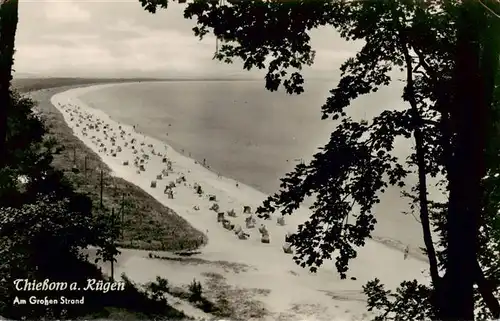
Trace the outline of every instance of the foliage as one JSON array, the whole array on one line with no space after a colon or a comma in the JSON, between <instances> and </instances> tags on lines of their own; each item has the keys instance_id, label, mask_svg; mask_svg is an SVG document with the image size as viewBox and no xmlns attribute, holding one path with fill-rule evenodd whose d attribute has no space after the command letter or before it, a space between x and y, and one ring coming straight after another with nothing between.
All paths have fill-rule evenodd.
<instances>
[{"instance_id":1,"label":"foliage","mask_svg":"<svg viewBox=\"0 0 500 321\"><path fill-rule=\"evenodd\" d=\"M189 301L192 302L196 303L197 302L202 301L203 297L202 296L203 292L201 283L200 282L193 279L194 280L190 283L188 288L190 293Z\"/></svg>"},{"instance_id":2,"label":"foliage","mask_svg":"<svg viewBox=\"0 0 500 321\"><path fill-rule=\"evenodd\" d=\"M0 250L3 262L0 271L2 282L0 289L3 295L0 305L0 315L14 317L38 317L62 314L60 308L49 309L44 307L19 308L12 305L13 299L18 293L12 287L12 281L18 278L64 280L78 280L84 282L87 277L101 278L100 273L87 268L86 272L81 272L85 265L79 249L92 245L105 248L116 254L116 248L109 240L109 234L113 232L113 226L101 217L92 215L92 205L89 198L76 192L60 171L56 171L51 165L54 153L59 149L54 140L46 135L46 129L40 116L35 113L35 103L31 100L12 91L10 98L13 107L8 115L5 166L0 174L1 181L0 192Z\"/></svg>"},{"instance_id":3,"label":"foliage","mask_svg":"<svg viewBox=\"0 0 500 321\"><path fill-rule=\"evenodd\" d=\"M47 135L47 130L40 115L33 112L36 107L34 101L15 92L11 92L11 102L14 107L9 114L6 144L6 166L1 169L0 202L1 206L9 206L18 207L35 200L38 193L46 194L54 192L62 198L66 197L72 199L77 198L75 206L82 206L82 210L86 208L85 201L82 197L75 194L69 182L63 177L62 173L55 170L51 165L53 158L53 154L58 152L61 148L53 138ZM26 182L19 182L23 178Z\"/></svg>"},{"instance_id":4,"label":"foliage","mask_svg":"<svg viewBox=\"0 0 500 321\"><path fill-rule=\"evenodd\" d=\"M119 252L114 242L119 232L116 218L104 215L92 215L92 203L89 197L77 192L63 174L52 167L53 157L60 149L55 140L49 137L41 116L35 113L35 102L10 90L17 17L18 0L3 1L0 7L0 52L0 247L0 316L12 319L73 319L92 314L97 318L110 317L109 308L132 311L144 318L155 319L161 317L174 319L185 318L184 314L170 307L164 299L152 299L124 276L125 291L84 291L88 280L107 281L99 269L88 261L81 251L90 246L97 247L104 260L113 261ZM37 281L49 280L53 282L76 283L79 289L67 289L52 291L24 291L16 289L13 282L18 279ZM31 296L53 298L84 298L85 305L52 305L14 304L14 298L27 299Z\"/></svg>"},{"instance_id":5,"label":"foliage","mask_svg":"<svg viewBox=\"0 0 500 321\"><path fill-rule=\"evenodd\" d=\"M314 270L331 257L332 252L341 253L336 259L337 270L344 277L350 260L356 256L355 247L363 246L377 222L371 211L373 206L379 202L378 193L390 185L404 186L403 180L408 173L407 165L414 168L415 164L410 159L409 164L400 164L391 154L396 136L411 137L415 122L409 110L397 111L385 111L368 123L355 121L348 117L345 110L354 98L377 90L391 82L390 72L403 63L402 54L397 42L390 40L396 37L392 13L395 2L361 2L348 6L341 3L317 1L289 2L266 2L254 1L230 6L218 6L212 3L197 1L192 7L188 7L185 12L186 17L198 17L198 24L194 34L204 35L209 27L228 44L222 47L217 58L225 56L242 58L249 67L265 67L260 63L275 50L284 50L284 54L276 51L277 57L269 63L266 85L269 89L276 90L286 73L275 74L273 66L301 68L312 54L307 33L310 29L329 23L339 29L343 37L350 40L366 39L365 45L357 55L345 62L341 68L342 78L322 109L324 118L330 117L339 121L337 128L332 132L329 143L316 154L310 164L300 164L282 180L281 191L267 200L259 212L274 212L278 207L283 214L291 214L305 198L314 194L316 198L310 220L300 227L292 242L298 251L294 259L303 266L310 266ZM302 82L293 77L282 81L288 93L301 92ZM269 14L278 17L291 16L297 19L276 19L268 24ZM260 34L271 34L268 39L251 37L258 30ZM266 23L252 23L259 18L264 19ZM352 214L355 207L359 208L359 213ZM402 3L399 10L408 10ZM216 15L224 19L209 19ZM294 57L304 57L297 62ZM348 221L349 214L353 215L353 219Z\"/></svg>"},{"instance_id":6,"label":"foliage","mask_svg":"<svg viewBox=\"0 0 500 321\"><path fill-rule=\"evenodd\" d=\"M117 249L111 241L110 233L116 233L116 228L101 216L92 216L92 203L87 196L75 192L70 182L66 180L61 172L57 171L51 166L53 155L59 149L54 140L46 135L46 129L40 116L34 112L35 104L30 99L13 92L10 97L14 107L8 116L7 145L7 155L4 167L0 176L3 184L0 188L0 216L2 220L0 227L0 249L4 261L1 271L2 287L1 285L2 298L0 315L15 317L29 316L34 317L61 315L63 308L32 307L32 309L20 308L12 305L13 298L19 294L12 287L13 280L18 278L63 280L68 282L72 280L84 282L87 277L101 278L100 273L87 269L85 273L79 273L85 265L80 250L91 245L104 248L109 253L117 254Z\"/></svg>"},{"instance_id":7,"label":"foliage","mask_svg":"<svg viewBox=\"0 0 500 321\"><path fill-rule=\"evenodd\" d=\"M404 281L395 292L385 290L379 279L376 279L367 283L363 288L368 297L368 301L369 311L375 311L382 312L374 318L375 321L388 320L423 320L429 318L433 320L436 318L435 311L428 298L432 295L432 290L427 286L419 284L417 281ZM387 298L393 296L392 301Z\"/></svg>"},{"instance_id":8,"label":"foliage","mask_svg":"<svg viewBox=\"0 0 500 321\"><path fill-rule=\"evenodd\" d=\"M169 292L169 285L168 280L157 275L156 282L151 282L147 285L147 289L150 291L152 298L157 299L161 298L165 295L164 294Z\"/></svg>"},{"instance_id":9,"label":"foliage","mask_svg":"<svg viewBox=\"0 0 500 321\"><path fill-rule=\"evenodd\" d=\"M46 135L41 118L34 113L34 104L30 99L13 94L14 105L20 107L9 115L9 144L14 147L9 148L9 159L7 163L11 176L0 176L5 181L15 182L15 178L23 175L26 180L23 184L12 183L12 194L17 200L4 199L0 211L0 254L2 258L0 265L0 315L13 319L73 319L83 316L107 318L118 312L119 316L134 314L139 318L150 319L160 316L172 319L185 318L184 314L177 311L168 305L165 299L151 298L150 293L142 291L123 275L126 290L117 292L59 291L16 291L13 287L13 280L18 279L63 281L68 283L75 282L82 288L87 284L87 279L108 281L97 267L89 262L81 250L90 246L97 247L97 255L101 255L104 260L110 261L119 252L114 242L119 232L116 218L105 211L92 214L92 203L87 196L75 192L70 182L65 179L62 173L54 169L51 165L53 153L57 151L54 144ZM15 296L25 299L31 295L52 297L85 298L85 304L68 306L56 305L49 306L35 305L12 305ZM0 192L6 195L4 188L0 188Z\"/></svg>"},{"instance_id":10,"label":"foliage","mask_svg":"<svg viewBox=\"0 0 500 321\"><path fill-rule=\"evenodd\" d=\"M106 262L116 262L116 256L120 254L120 252L116 246L116 242L120 235L120 231L119 219L117 214L108 213L105 211L99 213L94 217L96 217L95 222L92 223L99 232L99 239L103 241L97 250L97 258L95 259L95 263L99 262L101 259Z\"/></svg>"},{"instance_id":11,"label":"foliage","mask_svg":"<svg viewBox=\"0 0 500 321\"><path fill-rule=\"evenodd\" d=\"M48 278L54 281L85 282L87 275L80 275L74 274L78 260L83 259L79 250L91 244L98 246L106 246L106 241L102 237L102 230L93 222L94 217L71 211L67 200L58 200L50 195L41 195L36 203L24 205L20 208L1 208L0 215L2 219L0 227L0 248L3 253L2 257L5 261L1 271L2 279L1 289L4 294L2 301L5 310L0 311L1 315L7 316L11 315L37 317L44 316L50 307L39 308L33 307L29 312L25 307L12 305L13 300L16 296L24 294L13 289L13 280L18 279L42 280ZM59 307L49 313L60 313ZM23 313L34 313L29 315Z\"/></svg>"}]
</instances>

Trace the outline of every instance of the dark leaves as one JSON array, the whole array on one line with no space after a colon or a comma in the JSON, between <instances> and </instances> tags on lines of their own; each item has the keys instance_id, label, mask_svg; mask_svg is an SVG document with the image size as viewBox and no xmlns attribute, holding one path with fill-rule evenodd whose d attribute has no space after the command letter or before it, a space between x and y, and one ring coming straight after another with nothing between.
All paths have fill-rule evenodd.
<instances>
[{"instance_id":1,"label":"dark leaves","mask_svg":"<svg viewBox=\"0 0 500 321\"><path fill-rule=\"evenodd\" d=\"M394 294L392 291L385 290L384 286L380 284L380 280L376 279L367 283L363 288L364 292L368 297L367 304L370 311L376 311L383 312L374 319L378 321L389 320L405 320L409 321L416 320L435 320L435 312L431 304L432 292L431 288L420 284L415 280L402 282L400 286Z\"/></svg>"},{"instance_id":2,"label":"dark leaves","mask_svg":"<svg viewBox=\"0 0 500 321\"><path fill-rule=\"evenodd\" d=\"M102 220L99 216L95 218L90 215L71 211L71 206L69 200L59 200L53 196L49 195L41 195L34 204L26 204L19 209L13 208L0 208L0 215L1 219L0 226L0 238L7 238L12 241L15 240L24 246L35 249L37 248L46 250L51 247L56 253L59 248L70 251L77 251L79 247L86 247L89 245L102 246L107 245L108 241L112 236L108 233L112 233L111 224L105 220Z\"/></svg>"},{"instance_id":3,"label":"dark leaves","mask_svg":"<svg viewBox=\"0 0 500 321\"><path fill-rule=\"evenodd\" d=\"M158 7L165 9L168 7L168 0L139 0L141 4L141 5L144 9L145 10L151 13L156 13Z\"/></svg>"},{"instance_id":4,"label":"dark leaves","mask_svg":"<svg viewBox=\"0 0 500 321\"><path fill-rule=\"evenodd\" d=\"M244 68L248 70L255 68L262 69L267 68L268 72L265 78L267 90L276 91L282 84L288 94L299 94L303 92L303 77L297 72L304 66L313 64L315 54L310 45L310 38L307 32L311 29L327 23L328 16L318 19L333 6L329 2L319 1L271 1L267 2L259 1L229 1L229 5L220 5L216 2L198 0L188 5L183 16L190 19L194 17L197 21L197 25L193 30L195 35L201 38L212 30L214 35L224 43L214 57L221 61L229 62L236 58L241 58ZM297 71L290 73L290 69Z\"/></svg>"},{"instance_id":5,"label":"dark leaves","mask_svg":"<svg viewBox=\"0 0 500 321\"><path fill-rule=\"evenodd\" d=\"M313 270L322 265L325 260L335 259L338 272L345 278L349 261L357 256L355 247L363 246L366 239L374 228L376 221L371 210L374 205L379 202L377 192L386 187L384 175L389 175L392 184L396 184L402 180L407 173L388 152L392 149L396 127L380 126L382 119L387 118L388 113L376 118L371 126L361 124L345 118L332 134L329 143L316 154L310 163L297 165L294 172L288 174L282 180L281 191L267 199L257 212L264 217L278 209L284 214L291 214L298 209L305 198L315 194L316 200L311 208L312 214L309 220L299 227L298 233L293 236L291 240L296 249L295 261L302 266L311 266Z\"/></svg>"}]
</instances>

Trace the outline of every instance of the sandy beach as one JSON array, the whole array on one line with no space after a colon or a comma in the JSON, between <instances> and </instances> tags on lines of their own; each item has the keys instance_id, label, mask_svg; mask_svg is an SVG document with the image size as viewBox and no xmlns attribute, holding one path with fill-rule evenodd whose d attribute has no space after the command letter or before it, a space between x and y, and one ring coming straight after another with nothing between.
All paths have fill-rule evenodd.
<instances>
[{"instance_id":1,"label":"sandy beach","mask_svg":"<svg viewBox=\"0 0 500 321\"><path fill-rule=\"evenodd\" d=\"M164 142L138 133L130 126L113 121L102 111L88 107L78 97L90 91L114 85L98 85L67 90L53 96L50 101L62 114L75 135L102 158L116 176L132 182L147 192L162 204L170 208L196 228L208 236L208 244L197 254L185 259L163 253L157 255L169 255L169 259L150 258L147 251L123 250L115 267L116 275L124 273L135 282L142 283L154 281L157 276L166 277L172 285L185 286L195 279L201 281L210 296L215 298L222 292L229 293L227 299L237 308L235 312L241 319L268 320L348 320L364 318L366 309L362 287L367 281L377 277L390 288L396 287L401 281L416 278L428 283L424 270L427 264L421 260L410 257L405 260L401 251L370 240L365 247L359 249L358 258L352 261L348 280L340 280L332 262L328 262L314 275L296 265L292 259L292 255L284 251L286 233L294 233L297 226L309 217L310 211L306 208L300 208L294 215L282 218L274 213L271 220L260 220L253 212L267 196L263 193L236 181L217 175L190 158L174 150ZM210 317L199 312L184 305L183 311L197 317ZM268 235L269 243L262 243L263 234ZM224 222L219 222L221 218L219 213L224 213ZM102 269L110 270L106 264Z\"/></svg>"}]
</instances>

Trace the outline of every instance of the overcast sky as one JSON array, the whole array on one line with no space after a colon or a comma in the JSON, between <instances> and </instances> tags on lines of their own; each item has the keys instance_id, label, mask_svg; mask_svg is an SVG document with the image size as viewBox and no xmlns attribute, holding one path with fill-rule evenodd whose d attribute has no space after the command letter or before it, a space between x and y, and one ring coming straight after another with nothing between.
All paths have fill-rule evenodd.
<instances>
[{"instance_id":1,"label":"overcast sky","mask_svg":"<svg viewBox=\"0 0 500 321\"><path fill-rule=\"evenodd\" d=\"M162 10L154 15L143 11L138 0L20 0L19 22L16 40L15 70L19 75L131 77L135 76L172 77L225 77L232 76L256 78L263 73L243 71L240 63L228 65L212 60L215 49L215 40L211 36L200 42L191 31L195 21L183 19L183 5L172 3L167 10ZM308 77L329 77L338 74L338 65L354 54L360 44L344 42L331 28L314 31L312 37L313 48L317 51L315 65L305 72Z\"/></svg>"}]
</instances>

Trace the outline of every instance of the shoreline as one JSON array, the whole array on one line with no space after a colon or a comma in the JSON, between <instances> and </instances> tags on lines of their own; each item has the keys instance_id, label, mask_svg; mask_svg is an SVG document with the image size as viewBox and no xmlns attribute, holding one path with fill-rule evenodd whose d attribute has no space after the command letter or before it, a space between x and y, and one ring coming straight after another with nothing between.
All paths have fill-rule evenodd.
<instances>
[{"instance_id":1,"label":"shoreline","mask_svg":"<svg viewBox=\"0 0 500 321\"><path fill-rule=\"evenodd\" d=\"M230 178L220 175L199 163L199 162L180 152L174 149L165 142L135 130L132 125L117 122L104 112L98 109L88 106L82 101L78 97L88 91L99 90L118 85L125 85L131 83L120 83L118 84L104 84L80 86L56 94L52 96L51 101L52 105L62 114L69 128L73 130L75 136L79 138L85 145L94 151L111 170L114 176L120 177L135 184L138 181L136 176L129 172L113 159L109 152L105 154L97 148L87 139L76 133L77 127L70 125L71 121L63 111L61 111L57 105L62 103L59 98L60 96L64 100L68 99L74 106L78 106L78 108L85 109L98 117L108 123L113 122L130 132L134 132L137 141L141 140L141 145L146 145L146 142L159 146L165 146L166 150L173 154L176 159L183 163L182 170L190 172L197 167L196 174L202 173L202 176L207 175L208 177L203 179L213 180L211 179L219 180L222 185L227 189L231 189L244 190L250 196L245 199L265 199L267 195L247 185ZM140 187L147 193L151 195L161 203L168 207L163 200L159 200L157 196L152 194L146 184L136 184ZM198 225L199 230L203 231L202 225L193 220L194 225ZM190 164L185 167L184 164ZM75 91L78 94L74 95Z\"/></svg>"},{"instance_id":2,"label":"shoreline","mask_svg":"<svg viewBox=\"0 0 500 321\"><path fill-rule=\"evenodd\" d=\"M263 195L268 195L265 191L260 190L258 187L246 184L231 177L226 175L222 172L211 168L209 159L207 159L206 167L202 164L202 160L191 155L191 152L181 150L174 148L166 141L157 136L151 135L141 130L140 125L136 124L127 123L117 120L106 114L106 117L118 123L125 124L131 128L135 125L135 130L137 133L158 141L169 146L169 148L182 155L190 159L191 159L199 165L205 168L216 175L232 181L236 184L243 185L249 188L257 191ZM409 256L427 263L428 261L427 257L422 252L419 246L413 244L409 246L398 240L382 235L373 235L372 240L383 245L401 252L403 254L408 247L409 249ZM130 82L122 82L106 84L101 84L85 86L86 87L93 87L97 90L104 89L108 87L125 86L136 83L134 80ZM97 106L86 106L92 109L100 110Z\"/></svg>"},{"instance_id":3,"label":"shoreline","mask_svg":"<svg viewBox=\"0 0 500 321\"><path fill-rule=\"evenodd\" d=\"M137 125L127 124L114 119L104 112L97 108L86 105L79 97L89 91L105 89L110 87L134 84L139 81L121 81L114 83L92 84L86 84L58 93L60 94L67 91L78 90L83 90L75 98L79 103L86 106L86 108L97 111L102 116L133 131L139 135L144 137L145 140L151 140L158 144L163 144L169 147L168 149L172 150L180 156L192 161L196 165L200 166L219 178L230 181L236 186L242 186L247 189L253 190L265 198L267 194L256 189L255 187L247 185L232 178L225 176L222 174L211 169L210 166L204 166L200 161L193 158L189 155L186 155L183 151L179 151L170 146L168 143L160 139L149 135L139 130ZM373 236L373 241L392 249L405 253L405 245L399 241L389 238ZM410 247L409 256L427 263L427 258L417 250ZM102 160L109 168L109 165L102 159L102 155L98 153ZM151 82L160 82L164 80L154 80ZM54 107L56 106L51 102ZM145 190L146 193L149 193Z\"/></svg>"}]
</instances>

